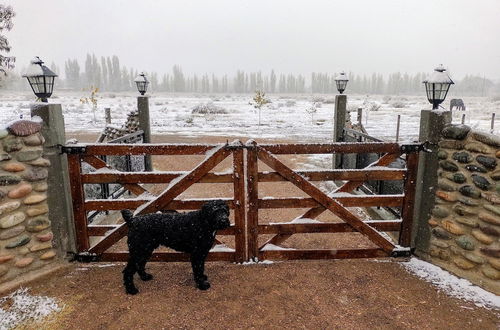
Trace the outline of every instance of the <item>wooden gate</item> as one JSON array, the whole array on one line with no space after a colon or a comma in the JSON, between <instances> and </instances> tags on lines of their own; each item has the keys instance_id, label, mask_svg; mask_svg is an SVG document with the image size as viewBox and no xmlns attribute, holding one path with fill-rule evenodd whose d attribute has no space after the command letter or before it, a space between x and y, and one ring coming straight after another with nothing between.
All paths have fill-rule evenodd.
<instances>
[{"instance_id":1,"label":"wooden gate","mask_svg":"<svg viewBox=\"0 0 500 330\"><path fill-rule=\"evenodd\" d=\"M247 229L249 258L268 259L312 259L359 258L409 255L415 191L415 185L420 145L400 145L396 143L381 143L291 144L259 145L255 143L247 144L247 164L248 200ZM309 171L296 172L278 159L275 155L292 154L331 154L334 153L380 153L384 155L365 169ZM340 233L343 232L359 232L375 244L377 248L353 249L264 249L269 244L278 245L295 234L304 233ZM368 180L404 180L405 193L400 195L354 195L348 194ZM267 197L259 199L259 182L272 182L274 181L289 181L309 196L309 198L300 197L280 198ZM402 207L401 220L380 220L364 221L346 208L354 206L364 207L375 206L383 206ZM261 224L259 220L259 210L270 208L311 208L293 223ZM340 218L343 222L329 223L300 223L300 219L313 219L327 210ZM343 180L343 184L330 194L326 194L310 181ZM407 169L393 169L386 167L402 154L406 153ZM381 231L399 231L399 247L395 246ZM262 172L257 168L259 159L275 172ZM258 243L259 235L273 234L275 235L259 247Z\"/></svg>"},{"instance_id":2,"label":"wooden gate","mask_svg":"<svg viewBox=\"0 0 500 330\"><path fill-rule=\"evenodd\" d=\"M223 260L237 262L254 259L317 259L378 257L408 255L410 245L418 159L418 153L422 148L421 144L373 143L287 144L260 145L254 142L243 143L236 141L231 144L219 145L175 144L98 144L65 146L64 150L68 155L75 225L77 237L78 255L80 259L107 261L126 261L128 257L126 247L116 252L117 242L127 235L127 224L97 225L88 222L87 213L94 210L110 210L135 209L138 214L150 213L164 210L188 210L197 209L209 199L179 199L180 195L195 183L233 183L233 197L225 199L234 213L234 225L225 230L218 231L217 235L233 235L235 240L235 250L209 253L208 260ZM99 156L106 155L206 155L205 159L189 172L120 172L110 168ZM331 154L336 153L378 153L384 155L364 169L343 170L295 171L279 159L276 155L297 154ZM307 233L339 233L359 232L377 247L358 249L265 249L268 244L279 245L293 235ZM310 208L298 218L314 219L327 210L339 218L341 222L307 223L285 223L265 224L259 221L259 209ZM84 184L96 184L119 183L136 198L108 200L89 200L85 198ZM373 180L404 180L404 194L390 195L356 195L350 193L365 182ZM310 197L259 198L259 182L289 181ZM373 206L401 207L401 220L364 220L352 213L347 207L368 207ZM157 252L152 255L152 261L186 261L190 258L185 253ZM326 193L310 182L335 180L343 182L334 192ZM230 155L233 159L231 173L215 173L209 172ZM147 190L145 184L162 184L169 183L168 187L156 196ZM395 169L386 167L403 154L406 158L406 169ZM395 245L382 232L399 232L399 244ZM82 161L98 170L84 175L81 170ZM259 161L270 167L273 171L259 171ZM259 246L259 235L274 235ZM103 237L92 245L90 237Z\"/></svg>"},{"instance_id":3,"label":"wooden gate","mask_svg":"<svg viewBox=\"0 0 500 330\"><path fill-rule=\"evenodd\" d=\"M136 213L141 214L167 210L187 210L198 209L209 199L178 199L177 197L195 183L233 183L234 198L225 199L234 213L234 225L227 229L218 231L217 235L233 235L235 239L235 248L232 252L226 251L211 252L207 260L222 260L240 262L245 260L246 251L245 240L245 198L243 154L244 148L238 140L230 144L223 145L147 144L94 144L65 146L64 150L68 155L68 160L78 252L77 258L81 259L107 261L127 261L128 255L126 249L119 251L108 250L127 234L127 228L125 223L110 225L93 225L88 222L87 212L94 210L104 211L141 208ZM110 155L206 155L205 159L189 172L121 172L113 169L97 156ZM109 200L86 200L83 184L116 183L123 185L135 198ZM157 252L152 255L152 261L189 261L189 256L181 253ZM233 159L232 173L211 173L210 171L230 155ZM158 184L169 183L168 187L160 194L156 196L147 190L144 184ZM83 174L81 170L81 162L86 162L97 170L93 173ZM104 237L95 244L89 243L92 236Z\"/></svg>"}]
</instances>

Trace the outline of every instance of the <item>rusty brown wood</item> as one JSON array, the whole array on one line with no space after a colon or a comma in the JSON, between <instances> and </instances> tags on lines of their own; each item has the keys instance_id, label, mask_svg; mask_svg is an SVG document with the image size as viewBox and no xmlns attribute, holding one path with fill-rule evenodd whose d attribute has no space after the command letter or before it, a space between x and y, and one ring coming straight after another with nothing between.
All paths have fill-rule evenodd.
<instances>
[{"instance_id":1,"label":"rusty brown wood","mask_svg":"<svg viewBox=\"0 0 500 330\"><path fill-rule=\"evenodd\" d=\"M213 148L223 146L221 145L189 144L123 144L86 144L84 154L87 155L159 155L202 155Z\"/></svg>"},{"instance_id":2,"label":"rusty brown wood","mask_svg":"<svg viewBox=\"0 0 500 330\"><path fill-rule=\"evenodd\" d=\"M328 196L346 207L370 207L375 206L398 207L402 205L404 195L355 195L351 196ZM258 205L259 209L282 208L299 208L314 207L320 205L314 198L293 197L291 198L267 198L258 200Z\"/></svg>"},{"instance_id":3,"label":"rusty brown wood","mask_svg":"<svg viewBox=\"0 0 500 330\"><path fill-rule=\"evenodd\" d=\"M140 206L149 201L148 199L120 199L116 200L90 200L85 202L84 206L87 211L98 210L100 211L129 209L133 210ZM200 209L203 204L211 200L212 199L186 199L184 200L174 200L165 206L162 210L193 210ZM232 209L235 207L233 199L227 198L218 198L218 200L223 200L227 202L228 206Z\"/></svg>"},{"instance_id":4,"label":"rusty brown wood","mask_svg":"<svg viewBox=\"0 0 500 330\"><path fill-rule=\"evenodd\" d=\"M323 223L301 224L277 224L265 225L259 225L258 230L259 234L276 234L274 236L259 247L259 250L268 244L280 245L282 243L294 234L305 233L330 233L353 232L355 231L348 223ZM365 223L380 231L399 231L401 224L401 220L371 220L369 221L365 221Z\"/></svg>"},{"instance_id":5,"label":"rusty brown wood","mask_svg":"<svg viewBox=\"0 0 500 330\"><path fill-rule=\"evenodd\" d=\"M100 241L93 246L89 250L90 253L101 254L103 253L121 239L126 236L128 231L128 227L126 223L122 223L114 229L110 231L108 235L107 235Z\"/></svg>"},{"instance_id":6,"label":"rusty brown wood","mask_svg":"<svg viewBox=\"0 0 500 330\"><path fill-rule=\"evenodd\" d=\"M73 203L73 213L76 236L76 243L78 252L83 252L88 250L90 246L89 241L87 227L88 223L87 218L87 214L84 208L85 195L81 181L81 158L79 154L68 154L68 166L71 192Z\"/></svg>"},{"instance_id":7,"label":"rusty brown wood","mask_svg":"<svg viewBox=\"0 0 500 330\"><path fill-rule=\"evenodd\" d=\"M373 180L403 180L406 171L403 169L394 169L386 170L372 169L366 168L368 169L356 170L339 170L317 171L297 171L295 172L305 177L310 181L318 181L341 180L361 181L362 182ZM286 181L282 176L275 172L263 172L259 174L259 182L269 182Z\"/></svg>"},{"instance_id":8,"label":"rusty brown wood","mask_svg":"<svg viewBox=\"0 0 500 330\"><path fill-rule=\"evenodd\" d=\"M108 168L111 169L106 162L94 156L85 156L84 155L83 160L96 169L104 168ZM138 196L146 192L147 192L147 190L138 184L134 183L126 183L128 184L123 184L123 187L129 191L137 196ZM85 177L85 174L81 176ZM83 180L82 178L82 183L84 183Z\"/></svg>"},{"instance_id":9,"label":"rusty brown wood","mask_svg":"<svg viewBox=\"0 0 500 330\"><path fill-rule=\"evenodd\" d=\"M149 260L149 261L156 262L186 262L191 260L189 254L172 252L154 252ZM120 251L118 252L106 252L98 256L99 261L116 262L120 261L124 262L128 261L128 257L129 255L127 251ZM210 252L207 257L206 261L224 261L235 262L235 252Z\"/></svg>"},{"instance_id":10,"label":"rusty brown wood","mask_svg":"<svg viewBox=\"0 0 500 330\"><path fill-rule=\"evenodd\" d=\"M111 172L103 173L90 173L82 175L82 182L90 184L105 183L117 183L121 184L128 183L168 183L177 178L187 173L188 172L117 172L115 173ZM199 183L233 183L233 175L229 174L207 173L206 176L199 180Z\"/></svg>"},{"instance_id":11,"label":"rusty brown wood","mask_svg":"<svg viewBox=\"0 0 500 330\"><path fill-rule=\"evenodd\" d=\"M312 259L335 259L358 258L368 258L387 257L391 255L382 249L373 248L369 249L345 249L334 250L336 249L328 250L277 250L259 251L259 259L281 260Z\"/></svg>"},{"instance_id":12,"label":"rusty brown wood","mask_svg":"<svg viewBox=\"0 0 500 330\"><path fill-rule=\"evenodd\" d=\"M88 235L91 236L106 236L106 234L110 231L115 229L119 227L119 225L89 225L88 228ZM236 231L235 227L233 226L223 230L218 230L216 235L229 236L235 235ZM218 244L221 242L217 243Z\"/></svg>"},{"instance_id":13,"label":"rusty brown wood","mask_svg":"<svg viewBox=\"0 0 500 330\"><path fill-rule=\"evenodd\" d=\"M246 195L245 187L244 164L244 153L242 148L233 151L233 175L234 181L233 185L234 195L234 208L235 230L235 246L236 254L235 261L240 263L247 260L246 254L245 223L245 212L246 214L245 205L245 193Z\"/></svg>"},{"instance_id":14,"label":"rusty brown wood","mask_svg":"<svg viewBox=\"0 0 500 330\"><path fill-rule=\"evenodd\" d=\"M394 153L390 154L386 154L373 163L366 167L367 168L378 166L387 166L393 162L398 156L399 158L399 153ZM362 181L350 181L345 183L340 187L334 191L335 193L340 192L351 192L355 189L360 186L365 182ZM321 214L326 210L323 206L319 206L311 209L307 211L299 217L306 218L315 218Z\"/></svg>"},{"instance_id":15,"label":"rusty brown wood","mask_svg":"<svg viewBox=\"0 0 500 330\"><path fill-rule=\"evenodd\" d=\"M248 257L249 261L255 259L258 255L258 213L258 159L256 146L256 142L247 142L246 146L248 147L247 152L247 195L247 237Z\"/></svg>"},{"instance_id":16,"label":"rusty brown wood","mask_svg":"<svg viewBox=\"0 0 500 330\"><path fill-rule=\"evenodd\" d=\"M323 206L339 217L365 236L388 253L392 252L395 246L377 231L369 226L339 203L333 199L329 197L318 188L296 173L269 152L261 147L257 145L258 157L259 159L279 173L293 184L313 198Z\"/></svg>"},{"instance_id":17,"label":"rusty brown wood","mask_svg":"<svg viewBox=\"0 0 500 330\"><path fill-rule=\"evenodd\" d=\"M411 243L412 226L414 214L415 199L416 189L417 171L418 167L418 153L408 153L406 160L407 172L407 176L404 183L404 191L405 195L402 208L402 221L400 234L399 239L399 244L404 247L410 247Z\"/></svg>"},{"instance_id":18,"label":"rusty brown wood","mask_svg":"<svg viewBox=\"0 0 500 330\"><path fill-rule=\"evenodd\" d=\"M258 226L258 230L259 234L283 234L306 233L332 233L353 232L357 232L348 224L343 222L341 223L276 223ZM363 222L378 230L387 231L399 231L401 224L401 220L371 220Z\"/></svg>"},{"instance_id":19,"label":"rusty brown wood","mask_svg":"<svg viewBox=\"0 0 500 330\"><path fill-rule=\"evenodd\" d=\"M395 153L400 151L400 147L398 143L383 142L366 142L362 143L356 142L351 143L341 143L319 144L266 144L258 145L273 154L320 154L343 153Z\"/></svg>"},{"instance_id":20,"label":"rusty brown wood","mask_svg":"<svg viewBox=\"0 0 500 330\"><path fill-rule=\"evenodd\" d=\"M210 155L190 172L182 177L176 182L172 184L172 183L160 194L152 200L145 204L136 214L142 214L153 213L164 208L167 205L175 198L195 183L197 182L212 169L232 153L225 145L220 145L212 150Z\"/></svg>"}]
</instances>

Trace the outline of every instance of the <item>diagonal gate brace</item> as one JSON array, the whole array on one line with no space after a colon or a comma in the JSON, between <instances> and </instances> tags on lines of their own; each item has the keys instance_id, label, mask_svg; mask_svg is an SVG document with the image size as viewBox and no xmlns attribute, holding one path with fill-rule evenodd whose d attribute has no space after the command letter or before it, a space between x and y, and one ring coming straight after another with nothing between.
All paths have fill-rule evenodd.
<instances>
[{"instance_id":1,"label":"diagonal gate brace","mask_svg":"<svg viewBox=\"0 0 500 330\"><path fill-rule=\"evenodd\" d=\"M303 177L296 173L268 151L257 145L258 156L260 160L280 174L282 176L309 195L325 208L329 210L350 225L357 231L363 234L374 243L388 253L391 253L395 247L392 243L385 238L376 230L366 224L360 219L353 214L342 205L327 195L318 188L309 182Z\"/></svg>"}]
</instances>

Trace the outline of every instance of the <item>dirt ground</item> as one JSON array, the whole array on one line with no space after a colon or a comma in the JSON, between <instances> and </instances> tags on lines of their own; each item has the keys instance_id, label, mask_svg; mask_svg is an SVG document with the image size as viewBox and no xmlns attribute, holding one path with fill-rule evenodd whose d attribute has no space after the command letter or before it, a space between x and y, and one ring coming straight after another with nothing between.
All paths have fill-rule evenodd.
<instances>
[{"instance_id":1,"label":"dirt ground","mask_svg":"<svg viewBox=\"0 0 500 330\"><path fill-rule=\"evenodd\" d=\"M72 329L245 329L249 328L268 329L282 328L331 329L499 329L498 313L446 295L428 283L405 271L399 263L404 259L368 260L293 261L243 265L221 262L207 262L206 271L213 287L204 293L195 288L189 263L149 263L148 268L155 278L148 282L135 281L141 293L135 296L126 295L122 286L122 263L72 264L69 268L52 275L48 279L30 284L31 293L55 297L65 308L42 323L32 324L27 328ZM286 247L309 248L370 247L372 243L357 234L334 234L310 234L293 236L282 245ZM195 197L231 197L231 186L226 184L200 189L200 184L187 191L184 196ZM165 157L154 159L155 169L184 170L196 165L196 159ZM300 196L300 192L289 185L272 183L259 189L259 196ZM273 210L262 212L262 222L274 222L289 221L305 210ZM233 137L212 137L201 140L196 137L155 137L155 142L197 142L210 143L232 141ZM289 164L301 164L305 158L295 157L282 158ZM79 141L92 142L95 136L78 134ZM216 170L225 170L231 166L230 160L226 160ZM324 221L339 221L326 213L320 219ZM233 243L230 238L222 237L223 241L231 248ZM156 191L162 187L152 187ZM262 237L261 243L268 237Z\"/></svg>"}]
</instances>

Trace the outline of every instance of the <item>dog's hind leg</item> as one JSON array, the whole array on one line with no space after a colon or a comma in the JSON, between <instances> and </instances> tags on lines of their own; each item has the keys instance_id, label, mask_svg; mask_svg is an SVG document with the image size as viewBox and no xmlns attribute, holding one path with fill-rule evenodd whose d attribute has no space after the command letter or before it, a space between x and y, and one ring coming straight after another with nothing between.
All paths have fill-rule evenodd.
<instances>
[{"instance_id":1,"label":"dog's hind leg","mask_svg":"<svg viewBox=\"0 0 500 330\"><path fill-rule=\"evenodd\" d=\"M153 250L149 251L143 251L144 254L142 256L143 259L137 263L137 270L140 277L142 281L148 281L153 279L153 275L150 274L145 271L145 266L150 257L151 257Z\"/></svg>"},{"instance_id":2,"label":"dog's hind leg","mask_svg":"<svg viewBox=\"0 0 500 330\"><path fill-rule=\"evenodd\" d=\"M137 267L135 262L130 258L127 264L127 265L123 271L123 280L126 292L128 294L134 295L138 293L138 289L135 286L133 281L133 277L137 270Z\"/></svg>"},{"instance_id":3,"label":"dog's hind leg","mask_svg":"<svg viewBox=\"0 0 500 330\"><path fill-rule=\"evenodd\" d=\"M206 290L210 288L210 284L207 277L204 273L204 265L205 261L208 251L206 252L193 252L191 255L191 262L193 273L194 279L199 290Z\"/></svg>"}]
</instances>

